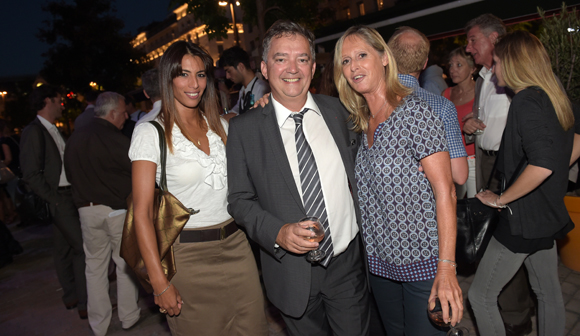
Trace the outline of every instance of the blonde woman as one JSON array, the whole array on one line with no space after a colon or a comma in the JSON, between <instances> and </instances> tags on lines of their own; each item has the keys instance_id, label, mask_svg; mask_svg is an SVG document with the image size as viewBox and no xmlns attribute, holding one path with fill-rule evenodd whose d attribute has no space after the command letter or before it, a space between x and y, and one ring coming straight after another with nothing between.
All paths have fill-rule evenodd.
<instances>
[{"instance_id":1,"label":"blonde woman","mask_svg":"<svg viewBox=\"0 0 580 336\"><path fill-rule=\"evenodd\" d=\"M567 212L563 200L567 187L568 171L574 136L574 118L569 100L559 85L552 71L548 55L540 41L529 32L517 31L505 36L494 48L494 71L500 86L509 86L516 94L511 103L498 157L498 167L507 181L515 180L500 196L488 190L476 195L483 203L495 208L503 208L499 224L480 264L469 292L469 297L481 336L505 335L505 329L497 305L497 296L523 263L528 271L530 283L538 299L538 336L564 335L565 311L558 275L558 262L555 239L562 238L574 227Z\"/></svg>"},{"instance_id":2,"label":"blonde woman","mask_svg":"<svg viewBox=\"0 0 580 336\"><path fill-rule=\"evenodd\" d=\"M425 101L415 95L398 81L396 63L386 43L376 30L362 26L349 28L336 44L334 61L336 85L342 102L350 112L356 131L362 133L362 140L357 154L355 171L359 190L358 196L361 209L363 234L370 272L370 281L383 323L388 335L445 335L429 322L426 311L428 302L433 304L437 296L442 303L444 319L454 325L462 318L463 306L462 293L455 274L456 204L450 161L443 125ZM450 303L454 315L449 319L448 309ZM418 171L421 164L425 173Z\"/></svg>"}]
</instances>

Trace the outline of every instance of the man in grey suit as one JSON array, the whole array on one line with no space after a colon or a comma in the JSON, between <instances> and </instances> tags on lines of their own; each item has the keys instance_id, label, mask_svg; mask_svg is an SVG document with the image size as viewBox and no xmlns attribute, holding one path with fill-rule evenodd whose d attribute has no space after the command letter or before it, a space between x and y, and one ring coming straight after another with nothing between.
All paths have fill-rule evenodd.
<instances>
[{"instance_id":1,"label":"man in grey suit","mask_svg":"<svg viewBox=\"0 0 580 336\"><path fill-rule=\"evenodd\" d=\"M94 113L95 106L95 102L97 98L100 93L99 91L89 90L85 95L85 100L87 103L85 110L76 118L74 122L75 130L83 127L87 125L93 121L95 117L95 111Z\"/></svg>"},{"instance_id":2,"label":"man in grey suit","mask_svg":"<svg viewBox=\"0 0 580 336\"><path fill-rule=\"evenodd\" d=\"M263 108L259 107L231 120L227 145L229 196L229 210L237 223L245 227L249 236L261 246L262 273L268 297L272 303L280 309L291 335L367 335L369 328L369 298L364 258L361 246L358 206L354 176L354 158L358 145L358 135L349 130L348 113L336 98L319 95L311 95L308 91L315 69L314 35L294 22L278 21L269 29L263 42L264 49L262 72L269 81L272 91L271 102ZM319 243L306 241L314 234L305 228L307 223L298 221L307 216L317 216L326 232L324 239ZM305 258L307 253L318 248L326 252L326 257L319 262L309 263Z\"/></svg>"},{"instance_id":3,"label":"man in grey suit","mask_svg":"<svg viewBox=\"0 0 580 336\"><path fill-rule=\"evenodd\" d=\"M48 85L43 85L34 89L30 97L31 106L37 112L37 116L23 131L20 144L21 148L20 161L24 180L35 193L48 202L54 226L54 258L57 275L63 291L63 301L67 309L72 309L78 306L78 312L81 319L87 319L87 299L85 273L85 257L78 211L73 203L70 184L67 180L63 164L65 141L54 124L55 120L61 116L63 108L61 100L61 95L56 88Z\"/></svg>"}]
</instances>

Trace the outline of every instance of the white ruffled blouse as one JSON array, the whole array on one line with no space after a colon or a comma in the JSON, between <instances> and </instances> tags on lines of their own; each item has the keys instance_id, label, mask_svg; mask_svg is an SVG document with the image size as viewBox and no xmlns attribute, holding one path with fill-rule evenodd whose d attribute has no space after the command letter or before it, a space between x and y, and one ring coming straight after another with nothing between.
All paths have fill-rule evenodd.
<instances>
[{"instance_id":1,"label":"white ruffled blouse","mask_svg":"<svg viewBox=\"0 0 580 336\"><path fill-rule=\"evenodd\" d=\"M172 194L187 207L201 211L197 214L192 215L184 228L198 228L217 224L232 218L227 211L227 166L225 146L220 137L208 128L207 136L210 148L210 155L206 154L185 137L176 125L172 128L173 144L173 153L167 151L167 159L166 170L168 191ZM161 174L160 161L159 136L156 128L147 122L138 125L133 132L129 155L130 161L145 160L157 163L156 182L159 183ZM226 121L222 119L222 123L227 134L228 126Z\"/></svg>"}]
</instances>

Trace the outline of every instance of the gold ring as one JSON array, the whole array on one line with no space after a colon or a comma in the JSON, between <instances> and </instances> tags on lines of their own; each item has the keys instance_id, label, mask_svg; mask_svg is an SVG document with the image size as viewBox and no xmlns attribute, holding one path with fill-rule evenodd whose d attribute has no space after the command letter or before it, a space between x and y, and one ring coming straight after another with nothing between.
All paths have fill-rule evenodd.
<instances>
[{"instance_id":1,"label":"gold ring","mask_svg":"<svg viewBox=\"0 0 580 336\"><path fill-rule=\"evenodd\" d=\"M167 310L163 308L159 308L159 311L164 314L168 313L167 312Z\"/></svg>"}]
</instances>

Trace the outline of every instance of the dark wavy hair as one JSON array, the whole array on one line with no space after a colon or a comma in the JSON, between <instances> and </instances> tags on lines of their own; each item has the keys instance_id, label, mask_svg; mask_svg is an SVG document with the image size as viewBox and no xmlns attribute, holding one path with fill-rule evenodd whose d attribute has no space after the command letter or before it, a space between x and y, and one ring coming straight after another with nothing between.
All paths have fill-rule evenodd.
<instances>
[{"instance_id":1,"label":"dark wavy hair","mask_svg":"<svg viewBox=\"0 0 580 336\"><path fill-rule=\"evenodd\" d=\"M199 58L204 65L205 72L207 77L207 85L200 101L198 111L201 116L205 116L208 122L209 128L215 133L220 136L225 145L226 141L226 134L221 121L218 94L214 84L214 71L213 60L203 48L193 43L184 41L177 41L170 46L165 52L162 57L158 68L161 91L162 106L160 115L160 119L164 124L166 141L170 151L173 152L172 139L172 128L176 123L186 138L199 147L187 132L179 115L177 112L173 90L173 79L182 74L182 60L185 55L189 55Z\"/></svg>"},{"instance_id":2,"label":"dark wavy hair","mask_svg":"<svg viewBox=\"0 0 580 336\"><path fill-rule=\"evenodd\" d=\"M29 102L31 109L35 112L42 110L46 105L45 98L50 98L51 99L57 97L57 95L61 93L57 87L46 84L41 85L41 86L34 88L29 98Z\"/></svg>"}]
</instances>

